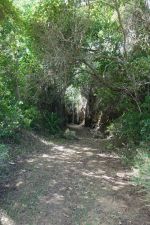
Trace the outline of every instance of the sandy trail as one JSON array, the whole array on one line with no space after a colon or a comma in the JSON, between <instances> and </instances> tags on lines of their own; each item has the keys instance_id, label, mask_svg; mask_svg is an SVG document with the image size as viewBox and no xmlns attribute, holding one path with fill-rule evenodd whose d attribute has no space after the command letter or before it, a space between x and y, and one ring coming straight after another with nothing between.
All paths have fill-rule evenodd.
<instances>
[{"instance_id":1,"label":"sandy trail","mask_svg":"<svg viewBox=\"0 0 150 225\"><path fill-rule=\"evenodd\" d=\"M1 225L150 225L150 219L148 212L143 205L135 187L129 182L130 171L123 167L118 157L105 152L102 141L90 138L88 131L78 129L79 140L70 141L66 140L48 141L35 135L31 134L32 138L31 142L27 141L28 137L24 138L23 148L27 148L31 149L31 154L24 158L18 160L18 169L15 173L14 179L12 187L5 195L1 202L0 220Z\"/></svg>"}]
</instances>

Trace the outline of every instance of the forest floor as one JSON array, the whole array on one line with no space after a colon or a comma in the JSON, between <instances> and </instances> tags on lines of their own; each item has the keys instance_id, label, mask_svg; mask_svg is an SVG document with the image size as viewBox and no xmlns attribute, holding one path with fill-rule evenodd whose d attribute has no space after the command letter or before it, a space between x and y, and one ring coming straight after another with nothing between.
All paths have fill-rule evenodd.
<instances>
[{"instance_id":1,"label":"forest floor","mask_svg":"<svg viewBox=\"0 0 150 225\"><path fill-rule=\"evenodd\" d=\"M26 156L18 157L14 164L13 179L5 185L5 191L2 195L0 201L0 224L3 225L150 225L150 215L148 209L145 207L140 194L135 186L131 183L130 178L132 171L123 166L118 156L114 154L106 153L104 145L105 140L99 140L92 138L88 131L77 126L76 128L79 140L48 140L32 133L26 134L21 142L21 150L25 150L29 153Z\"/></svg>"}]
</instances>

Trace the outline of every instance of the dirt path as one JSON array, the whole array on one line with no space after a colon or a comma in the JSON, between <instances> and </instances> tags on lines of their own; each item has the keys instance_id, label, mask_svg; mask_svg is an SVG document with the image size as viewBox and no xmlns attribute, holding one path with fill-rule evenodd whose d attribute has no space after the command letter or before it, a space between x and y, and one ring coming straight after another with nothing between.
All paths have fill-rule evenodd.
<instances>
[{"instance_id":1,"label":"dirt path","mask_svg":"<svg viewBox=\"0 0 150 225\"><path fill-rule=\"evenodd\" d=\"M24 140L24 148L30 148L32 153L23 160L19 159L20 166L15 176L15 180L12 189L10 189L1 203L0 220L2 225L150 225L150 218L147 211L143 206L134 186L131 185L128 178L130 171L128 171L122 166L118 157L104 153L103 144L99 141L89 138L88 132L84 132L81 130L77 131L81 139L77 141L55 141L51 142L33 135L31 142L27 142L28 136Z\"/></svg>"}]
</instances>

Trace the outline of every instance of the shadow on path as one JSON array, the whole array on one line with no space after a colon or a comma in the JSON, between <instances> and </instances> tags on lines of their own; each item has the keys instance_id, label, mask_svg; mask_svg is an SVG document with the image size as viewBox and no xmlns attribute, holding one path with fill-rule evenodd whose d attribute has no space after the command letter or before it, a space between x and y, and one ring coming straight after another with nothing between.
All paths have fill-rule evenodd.
<instances>
[{"instance_id":1,"label":"shadow on path","mask_svg":"<svg viewBox=\"0 0 150 225\"><path fill-rule=\"evenodd\" d=\"M131 172L122 166L119 158L115 155L105 153L103 145L101 141L90 139L87 132L79 141L55 140L52 142L31 133L23 138L22 144L23 148L28 148L32 151L27 157L18 160L19 168L16 172L13 183L13 188L8 191L1 203L0 219L1 225L122 225L148 225L150 220L148 213L143 207L139 196L136 191L136 189L129 181ZM81 136L82 130L77 133Z\"/></svg>"}]
</instances>

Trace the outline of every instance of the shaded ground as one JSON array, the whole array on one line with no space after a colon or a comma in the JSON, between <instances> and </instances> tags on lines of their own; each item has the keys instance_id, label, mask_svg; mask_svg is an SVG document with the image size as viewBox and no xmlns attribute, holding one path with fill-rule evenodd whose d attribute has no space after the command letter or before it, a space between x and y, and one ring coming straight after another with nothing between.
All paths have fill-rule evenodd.
<instances>
[{"instance_id":1,"label":"shaded ground","mask_svg":"<svg viewBox=\"0 0 150 225\"><path fill-rule=\"evenodd\" d=\"M15 173L13 182L7 185L10 188L1 201L0 222L1 225L150 225L150 216L147 209L145 209L135 187L129 181L130 172L121 165L120 159L116 156L105 153L102 141L90 138L88 132L79 128L78 132L79 140L71 141L60 140L51 142L32 134L25 135L22 146L23 149L29 149L30 154L24 159L18 159L17 169Z\"/></svg>"}]
</instances>

